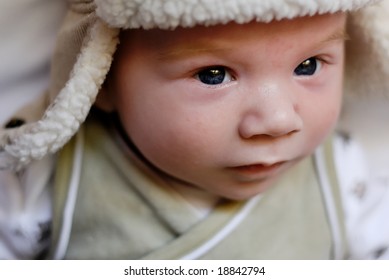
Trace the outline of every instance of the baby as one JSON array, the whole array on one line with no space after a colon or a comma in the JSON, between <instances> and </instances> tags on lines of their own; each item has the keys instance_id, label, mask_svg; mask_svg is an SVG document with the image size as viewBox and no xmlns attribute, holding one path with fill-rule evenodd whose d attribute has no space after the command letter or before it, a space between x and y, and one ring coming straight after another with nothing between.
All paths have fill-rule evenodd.
<instances>
[{"instance_id":1,"label":"baby","mask_svg":"<svg viewBox=\"0 0 389 280\"><path fill-rule=\"evenodd\" d=\"M8 131L1 139L3 164L15 168L20 176L31 171L36 164L45 165L53 176L44 180L42 194L53 191L53 213L49 221L40 221L51 224L51 244L47 250L46 258L120 259L318 259L364 257L356 254L347 227L347 207L339 178L342 170L340 162L347 152L337 149L349 140L333 134L340 112L344 87L345 40L349 38L346 18L359 15L355 11L373 1L271 1L154 1L71 1L68 16L59 35L57 52L53 62L53 76L50 93L55 99L41 121ZM61 148L76 131L76 136L62 148L55 158L48 156L38 161L29 162ZM79 128L98 93L94 107L83 125ZM115 51L118 36L120 43ZM386 247L379 247L382 254Z\"/></svg>"}]
</instances>

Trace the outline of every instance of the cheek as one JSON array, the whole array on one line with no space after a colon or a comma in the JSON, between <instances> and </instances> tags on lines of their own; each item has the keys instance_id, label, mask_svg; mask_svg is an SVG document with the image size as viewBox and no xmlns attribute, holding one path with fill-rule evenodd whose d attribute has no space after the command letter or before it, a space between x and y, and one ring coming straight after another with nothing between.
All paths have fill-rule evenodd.
<instances>
[{"instance_id":1,"label":"cheek","mask_svg":"<svg viewBox=\"0 0 389 280\"><path fill-rule=\"evenodd\" d=\"M310 106L309 110L306 113L306 118L307 122L308 132L312 141L314 145L319 145L328 135L332 131L335 126L337 122L340 111L341 103L341 94L339 90L339 94L332 96L334 97L321 99Z\"/></svg>"},{"instance_id":2,"label":"cheek","mask_svg":"<svg viewBox=\"0 0 389 280\"><path fill-rule=\"evenodd\" d=\"M182 104L168 98L164 100L158 100L158 98L151 98L148 94L148 98L133 98L131 106L124 106L121 115L123 123L127 133L134 143L146 158L161 169L174 175L183 168L190 169L207 162L210 164L217 159L216 155L224 148L220 145L220 140L227 132L223 130L227 127L221 123L225 118L216 119L216 113L200 111L196 111L188 105Z\"/></svg>"}]
</instances>

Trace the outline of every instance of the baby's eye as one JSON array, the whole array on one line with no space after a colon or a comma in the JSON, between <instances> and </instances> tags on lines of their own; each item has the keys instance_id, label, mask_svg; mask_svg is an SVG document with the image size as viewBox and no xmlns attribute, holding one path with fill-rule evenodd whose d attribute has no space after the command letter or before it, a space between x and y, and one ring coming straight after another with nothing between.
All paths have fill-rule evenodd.
<instances>
[{"instance_id":1,"label":"baby's eye","mask_svg":"<svg viewBox=\"0 0 389 280\"><path fill-rule=\"evenodd\" d=\"M198 72L194 77L203 83L209 85L217 85L228 82L232 81L233 79L231 75L228 70L227 71L225 67L219 66L214 66L216 67L212 67L206 68Z\"/></svg>"},{"instance_id":2,"label":"baby's eye","mask_svg":"<svg viewBox=\"0 0 389 280\"><path fill-rule=\"evenodd\" d=\"M313 75L320 69L321 65L321 61L318 59L314 57L310 57L312 58L307 59L298 65L294 70L294 74L298 76L309 76Z\"/></svg>"}]
</instances>

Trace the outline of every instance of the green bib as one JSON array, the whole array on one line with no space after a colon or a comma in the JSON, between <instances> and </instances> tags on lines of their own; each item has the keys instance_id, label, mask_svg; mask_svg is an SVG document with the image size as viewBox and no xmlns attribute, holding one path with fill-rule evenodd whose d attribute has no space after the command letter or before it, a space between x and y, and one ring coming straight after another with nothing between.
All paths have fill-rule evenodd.
<instances>
[{"instance_id":1,"label":"green bib","mask_svg":"<svg viewBox=\"0 0 389 280\"><path fill-rule=\"evenodd\" d=\"M324 191L315 163L318 159L313 156L305 159L290 169L278 182L262 195L243 202L222 201L204 218L199 219L190 211L190 207L176 195L168 185L158 178L147 176L132 163L118 145L109 129L90 118L76 137L60 152L54 189L54 201L53 242L50 257L70 259L244 259L320 259L345 258L346 252L342 222L341 209L337 183L332 161L331 140L324 145L324 156L321 160L324 165L330 188Z\"/></svg>"}]
</instances>

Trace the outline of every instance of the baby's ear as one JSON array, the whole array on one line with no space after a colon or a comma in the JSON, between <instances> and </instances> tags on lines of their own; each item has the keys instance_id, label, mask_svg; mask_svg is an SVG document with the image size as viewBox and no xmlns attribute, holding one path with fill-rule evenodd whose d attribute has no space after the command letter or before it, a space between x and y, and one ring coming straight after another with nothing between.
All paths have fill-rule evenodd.
<instances>
[{"instance_id":1,"label":"baby's ear","mask_svg":"<svg viewBox=\"0 0 389 280\"><path fill-rule=\"evenodd\" d=\"M109 87L105 83L100 90L95 102L95 106L104 111L108 113L113 112L115 109L113 98L112 94L110 94Z\"/></svg>"}]
</instances>

